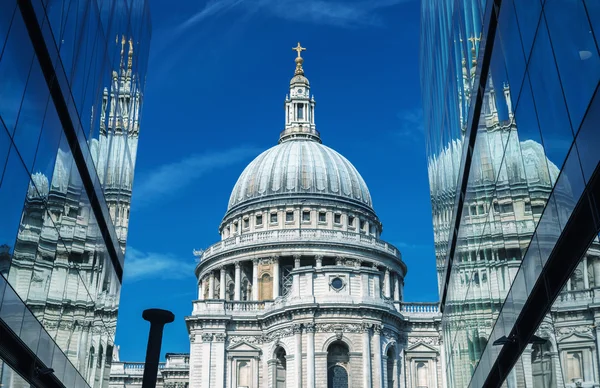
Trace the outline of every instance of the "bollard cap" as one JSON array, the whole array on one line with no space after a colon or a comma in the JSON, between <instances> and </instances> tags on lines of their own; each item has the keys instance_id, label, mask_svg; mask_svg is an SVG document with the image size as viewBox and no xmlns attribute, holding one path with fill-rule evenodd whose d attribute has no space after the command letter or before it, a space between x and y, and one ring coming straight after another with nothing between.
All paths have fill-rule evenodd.
<instances>
[{"instance_id":1,"label":"bollard cap","mask_svg":"<svg viewBox=\"0 0 600 388\"><path fill-rule=\"evenodd\" d=\"M170 311L161 309L148 309L143 311L142 316L143 319L152 323L160 323L164 324L173 322L175 318L174 314Z\"/></svg>"}]
</instances>

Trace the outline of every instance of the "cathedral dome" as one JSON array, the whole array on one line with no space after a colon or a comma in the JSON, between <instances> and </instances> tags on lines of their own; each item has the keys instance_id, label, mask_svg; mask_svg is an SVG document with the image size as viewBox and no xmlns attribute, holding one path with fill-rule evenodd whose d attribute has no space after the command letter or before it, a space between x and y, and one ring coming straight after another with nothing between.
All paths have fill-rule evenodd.
<instances>
[{"instance_id":1,"label":"cathedral dome","mask_svg":"<svg viewBox=\"0 0 600 388\"><path fill-rule=\"evenodd\" d=\"M301 139L287 140L269 149L261 154L248 165L239 178L232 192L229 203L228 210L246 202L278 196L282 197L315 195L346 200L372 207L372 202L366 183L353 165L344 157L332 149L313 140Z\"/></svg>"}]
</instances>

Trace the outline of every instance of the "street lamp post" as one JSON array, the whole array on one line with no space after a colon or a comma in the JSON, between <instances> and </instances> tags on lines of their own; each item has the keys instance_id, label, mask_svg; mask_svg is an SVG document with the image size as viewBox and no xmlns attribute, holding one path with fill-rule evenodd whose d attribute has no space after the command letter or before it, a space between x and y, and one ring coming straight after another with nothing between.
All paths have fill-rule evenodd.
<instances>
[{"instance_id":1,"label":"street lamp post","mask_svg":"<svg viewBox=\"0 0 600 388\"><path fill-rule=\"evenodd\" d=\"M173 313L169 311L160 309L148 309L143 311L142 315L143 319L150 322L150 327L142 384L142 388L155 388L158 374L158 367L160 355L162 340L164 325L173 322L175 317Z\"/></svg>"}]
</instances>

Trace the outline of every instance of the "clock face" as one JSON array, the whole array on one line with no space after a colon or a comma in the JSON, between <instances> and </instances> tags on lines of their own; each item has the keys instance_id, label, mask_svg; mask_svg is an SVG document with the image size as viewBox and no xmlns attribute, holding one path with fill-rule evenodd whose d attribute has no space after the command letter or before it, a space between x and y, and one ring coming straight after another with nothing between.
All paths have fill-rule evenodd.
<instances>
[{"instance_id":1,"label":"clock face","mask_svg":"<svg viewBox=\"0 0 600 388\"><path fill-rule=\"evenodd\" d=\"M303 89L301 88L300 87L297 91L298 94L302 94L303 93Z\"/></svg>"}]
</instances>

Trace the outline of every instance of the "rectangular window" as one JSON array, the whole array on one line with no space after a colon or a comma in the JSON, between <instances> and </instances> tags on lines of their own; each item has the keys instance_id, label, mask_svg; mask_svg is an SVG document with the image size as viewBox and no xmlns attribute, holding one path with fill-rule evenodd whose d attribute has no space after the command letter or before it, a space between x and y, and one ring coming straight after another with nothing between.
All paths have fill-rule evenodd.
<instances>
[{"instance_id":1,"label":"rectangular window","mask_svg":"<svg viewBox=\"0 0 600 388\"><path fill-rule=\"evenodd\" d=\"M247 218L243 220L243 225L244 229L250 228L249 227L249 218L248 220Z\"/></svg>"},{"instance_id":2,"label":"rectangular window","mask_svg":"<svg viewBox=\"0 0 600 388\"><path fill-rule=\"evenodd\" d=\"M360 222L360 228L362 231L365 227L365 222L366 221L362 220Z\"/></svg>"},{"instance_id":3,"label":"rectangular window","mask_svg":"<svg viewBox=\"0 0 600 388\"><path fill-rule=\"evenodd\" d=\"M302 218L303 221L310 221L310 211L303 211Z\"/></svg>"},{"instance_id":4,"label":"rectangular window","mask_svg":"<svg viewBox=\"0 0 600 388\"><path fill-rule=\"evenodd\" d=\"M293 211L287 211L286 214L286 222L292 222L294 220L294 216Z\"/></svg>"},{"instance_id":5,"label":"rectangular window","mask_svg":"<svg viewBox=\"0 0 600 388\"><path fill-rule=\"evenodd\" d=\"M505 204L501 205L502 214L503 213L510 213L514 211L513 208L513 204L511 203L507 203L509 204Z\"/></svg>"},{"instance_id":6,"label":"rectangular window","mask_svg":"<svg viewBox=\"0 0 600 388\"><path fill-rule=\"evenodd\" d=\"M273 223L277 223L277 213L271 213L270 216L270 222Z\"/></svg>"},{"instance_id":7,"label":"rectangular window","mask_svg":"<svg viewBox=\"0 0 600 388\"><path fill-rule=\"evenodd\" d=\"M349 216L348 219L348 225L352 227L354 227L354 223L355 217L353 216Z\"/></svg>"},{"instance_id":8,"label":"rectangular window","mask_svg":"<svg viewBox=\"0 0 600 388\"><path fill-rule=\"evenodd\" d=\"M256 225L262 225L263 220L263 216L261 215L257 215L256 218Z\"/></svg>"},{"instance_id":9,"label":"rectangular window","mask_svg":"<svg viewBox=\"0 0 600 388\"><path fill-rule=\"evenodd\" d=\"M484 211L484 206L482 205L478 205L477 214L482 214L486 213Z\"/></svg>"},{"instance_id":10,"label":"rectangular window","mask_svg":"<svg viewBox=\"0 0 600 388\"><path fill-rule=\"evenodd\" d=\"M319 222L326 222L326 213L324 212L319 212Z\"/></svg>"},{"instance_id":11,"label":"rectangular window","mask_svg":"<svg viewBox=\"0 0 600 388\"><path fill-rule=\"evenodd\" d=\"M476 207L477 206L473 205L471 206L470 207L470 215L472 215L472 216L477 214L476 211Z\"/></svg>"},{"instance_id":12,"label":"rectangular window","mask_svg":"<svg viewBox=\"0 0 600 388\"><path fill-rule=\"evenodd\" d=\"M341 222L341 215L339 214L335 214L334 217L334 221L336 224L340 224Z\"/></svg>"},{"instance_id":13,"label":"rectangular window","mask_svg":"<svg viewBox=\"0 0 600 388\"><path fill-rule=\"evenodd\" d=\"M525 212L531 212L532 210L531 204L529 203L525 203Z\"/></svg>"},{"instance_id":14,"label":"rectangular window","mask_svg":"<svg viewBox=\"0 0 600 388\"><path fill-rule=\"evenodd\" d=\"M500 212L500 208L498 203L496 202L495 201L493 205L494 209L494 212L498 213Z\"/></svg>"},{"instance_id":15,"label":"rectangular window","mask_svg":"<svg viewBox=\"0 0 600 388\"><path fill-rule=\"evenodd\" d=\"M544 208L543 205L533 205L532 208L532 213L534 214L541 215L543 211Z\"/></svg>"},{"instance_id":16,"label":"rectangular window","mask_svg":"<svg viewBox=\"0 0 600 388\"><path fill-rule=\"evenodd\" d=\"M298 109L298 120L303 120L303 104L299 104L297 109Z\"/></svg>"}]
</instances>

